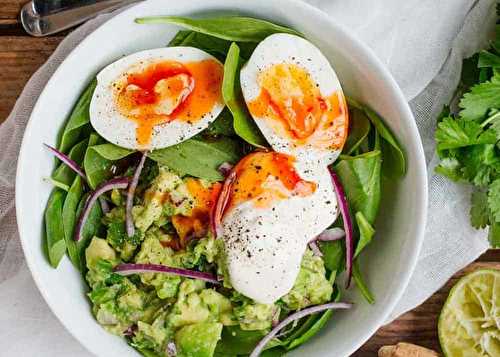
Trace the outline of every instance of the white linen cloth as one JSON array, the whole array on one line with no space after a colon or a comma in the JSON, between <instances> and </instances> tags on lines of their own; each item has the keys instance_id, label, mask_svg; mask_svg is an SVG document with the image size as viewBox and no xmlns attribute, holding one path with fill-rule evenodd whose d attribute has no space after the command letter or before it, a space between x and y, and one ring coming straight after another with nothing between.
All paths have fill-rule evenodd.
<instances>
[{"instance_id":1,"label":"white linen cloth","mask_svg":"<svg viewBox=\"0 0 500 357\"><path fill-rule=\"evenodd\" d=\"M324 10L338 22L355 33L372 48L393 74L410 103L419 128L429 168L430 195L428 223L425 239L416 269L404 296L391 316L391 320L421 303L436 291L457 271L474 260L487 249L486 232L473 230L469 223L469 188L451 183L444 178L433 174L432 169L435 165L433 133L437 114L451 98L460 76L462 58L467 57L485 45L495 20L495 0L325 0L308 0L314 5ZM112 15L103 15L74 30L59 46L51 57L30 79L8 118L0 127L0 141L2 148L0 159L0 341L3 356L76 356L89 356L88 352L68 333L50 311L37 289L25 264L17 233L14 202L14 192L16 161L24 129L34 104L45 84L60 63L79 42Z\"/></svg>"}]
</instances>

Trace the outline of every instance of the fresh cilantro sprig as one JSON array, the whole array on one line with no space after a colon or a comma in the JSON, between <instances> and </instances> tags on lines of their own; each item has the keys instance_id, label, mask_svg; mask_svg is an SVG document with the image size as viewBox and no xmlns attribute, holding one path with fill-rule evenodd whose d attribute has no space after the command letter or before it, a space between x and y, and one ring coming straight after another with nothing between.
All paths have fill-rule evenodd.
<instances>
[{"instance_id":1,"label":"fresh cilantro sprig","mask_svg":"<svg viewBox=\"0 0 500 357\"><path fill-rule=\"evenodd\" d=\"M483 51L464 61L462 73L462 79L458 89L462 96L458 104L458 109L452 113L447 106L439 118L435 135L437 146L437 152L441 160L440 164L436 167L436 172L449 178L454 181L466 182L475 186L475 190L472 194L470 215L472 226L478 229L489 228L489 241L493 247L500 248L500 24L496 26L496 38L491 44L491 48Z\"/></svg>"}]
</instances>

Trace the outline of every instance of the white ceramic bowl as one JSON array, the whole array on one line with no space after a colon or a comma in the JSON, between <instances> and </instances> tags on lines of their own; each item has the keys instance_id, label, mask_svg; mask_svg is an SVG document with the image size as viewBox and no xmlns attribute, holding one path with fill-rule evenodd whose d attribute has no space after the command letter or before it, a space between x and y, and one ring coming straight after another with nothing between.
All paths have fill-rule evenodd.
<instances>
[{"instance_id":1,"label":"white ceramic bowl","mask_svg":"<svg viewBox=\"0 0 500 357\"><path fill-rule=\"evenodd\" d=\"M370 106L380 113L405 147L408 160L408 172L405 178L384 192L381 213L376 226L377 236L364 255L363 268L368 284L376 296L376 304L370 307L356 292L346 297L356 304L351 311L338 312L319 335L290 355L297 356L347 356L361 346L384 322L404 291L415 265L423 237L427 203L426 171L423 152L414 119L402 93L389 73L366 46L349 34L348 30L339 27L324 13L302 2L281 0L189 0L175 1L151 0L140 4L125 11L104 24L84 40L63 62L46 86L33 111L23 139L17 172L16 195L17 218L24 252L35 281L48 304L67 329L90 351L99 356L108 357L138 355L123 340L104 331L96 322L91 313L81 276L65 257L57 270L50 267L42 252L41 237L44 210L51 188L42 178L50 175L54 161L50 154L41 147L43 143L54 144L58 133L73 105L86 85L102 67L125 54L165 45L178 29L174 26L158 25L139 25L134 23L135 17L153 15L200 15L228 13L254 16L290 26L304 33L308 39L317 45L332 63L347 94Z\"/></svg>"}]
</instances>

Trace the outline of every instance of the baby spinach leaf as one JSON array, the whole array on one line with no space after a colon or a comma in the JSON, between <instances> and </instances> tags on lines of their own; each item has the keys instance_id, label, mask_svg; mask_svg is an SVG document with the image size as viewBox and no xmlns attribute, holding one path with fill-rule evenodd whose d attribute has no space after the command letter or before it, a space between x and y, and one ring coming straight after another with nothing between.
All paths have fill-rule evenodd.
<instances>
[{"instance_id":1,"label":"baby spinach leaf","mask_svg":"<svg viewBox=\"0 0 500 357\"><path fill-rule=\"evenodd\" d=\"M268 332L267 330L253 330L251 331L243 330L238 326L227 326L223 328L221 337L215 350L215 356L227 356L246 355L250 354L258 343ZM281 341L275 338L267 344L265 348L270 353L266 354L261 354L261 356L267 355L268 356L279 356L283 354L285 350L276 348L281 345Z\"/></svg>"},{"instance_id":2,"label":"baby spinach leaf","mask_svg":"<svg viewBox=\"0 0 500 357\"><path fill-rule=\"evenodd\" d=\"M371 241L375 233L375 231L371 224L366 219L362 212L356 212L355 216L357 225L358 227L360 236L355 249L354 258L356 258L359 254Z\"/></svg>"},{"instance_id":3,"label":"baby spinach leaf","mask_svg":"<svg viewBox=\"0 0 500 357\"><path fill-rule=\"evenodd\" d=\"M62 208L65 196L65 191L58 189L54 189L51 194L48 201L45 212L45 226L48 258L52 267L56 268L66 251L65 239L62 215Z\"/></svg>"},{"instance_id":4,"label":"baby spinach leaf","mask_svg":"<svg viewBox=\"0 0 500 357\"><path fill-rule=\"evenodd\" d=\"M361 212L371 225L374 223L379 208L381 191L381 178L380 174L381 168L381 155L380 151L373 151L352 157L344 155L335 168L344 187L350 208L354 212Z\"/></svg>"},{"instance_id":5,"label":"baby spinach leaf","mask_svg":"<svg viewBox=\"0 0 500 357\"><path fill-rule=\"evenodd\" d=\"M260 355L260 357L278 357L282 356L286 354L286 350L283 348L279 346L263 351Z\"/></svg>"},{"instance_id":6,"label":"baby spinach leaf","mask_svg":"<svg viewBox=\"0 0 500 357\"><path fill-rule=\"evenodd\" d=\"M291 343L299 338L313 326L316 321L320 318L319 314L312 314L298 321L298 325L292 330L290 335L283 339L283 344L288 350Z\"/></svg>"},{"instance_id":7,"label":"baby spinach leaf","mask_svg":"<svg viewBox=\"0 0 500 357\"><path fill-rule=\"evenodd\" d=\"M333 313L333 310L328 310L321 314L321 315L308 330L304 333L298 338L294 340L287 346L287 350L293 349L305 343L322 329L326 323L331 317Z\"/></svg>"},{"instance_id":8,"label":"baby spinach leaf","mask_svg":"<svg viewBox=\"0 0 500 357\"><path fill-rule=\"evenodd\" d=\"M225 103L233 115L234 120L233 123L235 132L242 138L249 143L258 147L262 147L266 145L265 140L250 114L246 106L241 92L241 88L239 79L240 67L239 47L236 43L232 43L229 50L224 67L224 74L222 88L222 92Z\"/></svg>"},{"instance_id":9,"label":"baby spinach leaf","mask_svg":"<svg viewBox=\"0 0 500 357\"><path fill-rule=\"evenodd\" d=\"M383 139L381 147L383 159L383 174L390 178L397 178L405 175L406 171L406 158L403 150L396 138L385 124L382 118L374 111L370 108L362 105L352 98L347 98L349 106L363 111L374 126L378 133Z\"/></svg>"},{"instance_id":10,"label":"baby spinach leaf","mask_svg":"<svg viewBox=\"0 0 500 357\"><path fill-rule=\"evenodd\" d=\"M60 137L59 150L65 153L67 153L70 148L77 143L81 136L80 135L83 127L90 122L89 110L90 102L97 83L98 82L94 79L85 90L74 107Z\"/></svg>"},{"instance_id":11,"label":"baby spinach leaf","mask_svg":"<svg viewBox=\"0 0 500 357\"><path fill-rule=\"evenodd\" d=\"M238 326L225 326L222 332L221 339L218 343L214 353L223 355L228 354L232 356L239 355L243 355L251 353L259 341L267 334L267 330L261 330L249 331L243 330Z\"/></svg>"},{"instance_id":12,"label":"baby spinach leaf","mask_svg":"<svg viewBox=\"0 0 500 357\"><path fill-rule=\"evenodd\" d=\"M349 134L343 149L342 153L346 155L351 155L360 145L363 141L368 135L370 131L371 127L370 122L366 116L363 111L355 108L350 109L349 124L350 122L349 130Z\"/></svg>"},{"instance_id":13,"label":"baby spinach leaf","mask_svg":"<svg viewBox=\"0 0 500 357\"><path fill-rule=\"evenodd\" d=\"M135 152L135 151L128 149L120 147L110 143L105 143L107 144L102 144L93 146L89 149L93 150L102 157L108 160L112 161L116 161L126 157L131 154Z\"/></svg>"},{"instance_id":14,"label":"baby spinach leaf","mask_svg":"<svg viewBox=\"0 0 500 357\"><path fill-rule=\"evenodd\" d=\"M54 186L63 190L67 192L69 189L70 188L69 185L66 184L58 181L52 178L53 177L49 177L45 179L43 179L50 183Z\"/></svg>"},{"instance_id":15,"label":"baby spinach leaf","mask_svg":"<svg viewBox=\"0 0 500 357\"><path fill-rule=\"evenodd\" d=\"M181 46L182 45L184 40L193 32L189 30L180 30L182 31L178 31L175 36L171 39L167 45L167 47Z\"/></svg>"},{"instance_id":16,"label":"baby spinach leaf","mask_svg":"<svg viewBox=\"0 0 500 357\"><path fill-rule=\"evenodd\" d=\"M189 175L211 181L219 181L224 179L218 169L222 163L227 162L234 164L241 158L241 147L237 142L229 138L223 137L216 140L208 141L203 141L196 139L189 139L177 145L154 151L150 153L149 158L163 165L165 165L182 175Z\"/></svg>"},{"instance_id":17,"label":"baby spinach leaf","mask_svg":"<svg viewBox=\"0 0 500 357\"><path fill-rule=\"evenodd\" d=\"M78 244L74 239L74 232L77 218L76 214L79 203L83 194L84 185L81 176L76 176L66 196L62 210L62 216L64 231L64 233L68 255L71 261L77 269L81 270L81 263L77 245Z\"/></svg>"},{"instance_id":18,"label":"baby spinach leaf","mask_svg":"<svg viewBox=\"0 0 500 357\"><path fill-rule=\"evenodd\" d=\"M253 42L259 42L274 33L288 33L301 36L300 33L292 29L269 22L264 20L247 17L233 16L229 16L210 18L204 18L196 19L187 17L175 16L153 16L151 17L136 18L135 22L141 24L169 24L181 26L188 29L230 41Z\"/></svg>"},{"instance_id":19,"label":"baby spinach leaf","mask_svg":"<svg viewBox=\"0 0 500 357\"><path fill-rule=\"evenodd\" d=\"M215 136L223 135L224 136L234 136L235 134L233 123L233 118L230 112L227 108L223 108L225 109L219 115L214 122L209 125L209 127L202 132L202 135Z\"/></svg>"},{"instance_id":20,"label":"baby spinach leaf","mask_svg":"<svg viewBox=\"0 0 500 357\"><path fill-rule=\"evenodd\" d=\"M339 272L343 270L345 258L344 259L345 250L345 246L342 240L337 240L330 242L320 242L319 245L321 250L323 254L323 258L324 264L327 269L331 271L335 271Z\"/></svg>"},{"instance_id":21,"label":"baby spinach leaf","mask_svg":"<svg viewBox=\"0 0 500 357\"><path fill-rule=\"evenodd\" d=\"M184 39L180 45L185 46L195 47L205 51L209 53L218 59L224 61L229 48L231 42L229 41L205 34L200 32L191 31Z\"/></svg>"},{"instance_id":22,"label":"baby spinach leaf","mask_svg":"<svg viewBox=\"0 0 500 357\"><path fill-rule=\"evenodd\" d=\"M70 186L72 183L76 174L73 170L63 163L60 163L52 175L52 179L60 183ZM88 140L86 139L81 141L72 147L68 155L68 156L78 164L81 164L88 144Z\"/></svg>"},{"instance_id":23,"label":"baby spinach leaf","mask_svg":"<svg viewBox=\"0 0 500 357\"><path fill-rule=\"evenodd\" d=\"M94 204L84 225L82 231L82 235L81 239L77 242L76 247L77 253L80 259L80 266L83 271L85 264L85 250L92 237L97 236L101 236L103 232L103 225L101 219L103 215L101 207L99 204ZM83 195L78 205L76 212L76 217L80 217L84 205L87 199L88 199L89 193Z\"/></svg>"},{"instance_id":24,"label":"baby spinach leaf","mask_svg":"<svg viewBox=\"0 0 500 357\"><path fill-rule=\"evenodd\" d=\"M123 158L133 153L133 151L119 147L115 145L107 143L106 144L90 145L87 149L84 160L84 167L90 187L94 188L99 184L114 176L110 169L114 162ZM101 139L97 137L96 142L99 143Z\"/></svg>"},{"instance_id":25,"label":"baby spinach leaf","mask_svg":"<svg viewBox=\"0 0 500 357\"><path fill-rule=\"evenodd\" d=\"M356 284L362 295L367 301L370 305L375 303L375 299L373 295L364 281L363 277L362 277L360 269L358 260L355 260L353 266L353 277Z\"/></svg>"}]
</instances>

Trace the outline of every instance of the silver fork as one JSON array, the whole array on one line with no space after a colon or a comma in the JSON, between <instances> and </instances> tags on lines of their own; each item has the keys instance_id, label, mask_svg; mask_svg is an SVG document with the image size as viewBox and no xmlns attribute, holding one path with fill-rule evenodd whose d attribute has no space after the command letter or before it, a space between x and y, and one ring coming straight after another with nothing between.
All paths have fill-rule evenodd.
<instances>
[{"instance_id":1,"label":"silver fork","mask_svg":"<svg viewBox=\"0 0 500 357\"><path fill-rule=\"evenodd\" d=\"M22 8L20 15L21 22L26 32L31 35L37 37L43 37L70 28L83 22L101 13L111 11L127 5L142 1L143 0L102 0L94 3L66 8L59 11L47 14L42 14L38 13L32 0Z\"/></svg>"}]
</instances>

